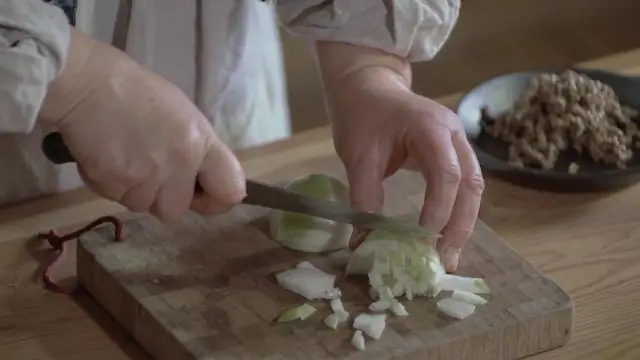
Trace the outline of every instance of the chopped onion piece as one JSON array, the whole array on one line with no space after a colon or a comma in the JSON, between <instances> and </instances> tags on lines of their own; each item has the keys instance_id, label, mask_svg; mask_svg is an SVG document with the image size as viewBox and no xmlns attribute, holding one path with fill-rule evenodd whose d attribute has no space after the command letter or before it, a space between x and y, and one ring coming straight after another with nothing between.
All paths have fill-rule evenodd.
<instances>
[{"instance_id":1,"label":"chopped onion piece","mask_svg":"<svg viewBox=\"0 0 640 360\"><path fill-rule=\"evenodd\" d=\"M487 294L491 292L487 284L483 279L479 278L467 277L449 274L444 274L440 280L438 284L441 290L446 291L454 291L456 290L469 292L479 294Z\"/></svg>"},{"instance_id":2,"label":"chopped onion piece","mask_svg":"<svg viewBox=\"0 0 640 360\"><path fill-rule=\"evenodd\" d=\"M282 313L278 319L278 322L283 323L281 322L286 322L294 320L304 320L317 311L312 305L306 304L287 310Z\"/></svg>"},{"instance_id":3,"label":"chopped onion piece","mask_svg":"<svg viewBox=\"0 0 640 360\"><path fill-rule=\"evenodd\" d=\"M343 310L342 311L338 311L334 312L334 315L338 318L339 322L345 322L347 321L349 317L349 313Z\"/></svg>"},{"instance_id":4,"label":"chopped onion piece","mask_svg":"<svg viewBox=\"0 0 640 360\"><path fill-rule=\"evenodd\" d=\"M387 287L381 287L378 292L379 292L379 298L388 302L392 302L394 299L395 298L393 294L389 288Z\"/></svg>"},{"instance_id":5,"label":"chopped onion piece","mask_svg":"<svg viewBox=\"0 0 640 360\"><path fill-rule=\"evenodd\" d=\"M315 270L321 271L312 264L311 263L307 261L305 261L298 263L296 266L296 268L303 268Z\"/></svg>"},{"instance_id":6,"label":"chopped onion piece","mask_svg":"<svg viewBox=\"0 0 640 360\"><path fill-rule=\"evenodd\" d=\"M386 326L386 314L370 314L362 313L355 318L353 323L353 327L358 330L362 330L366 334L372 338L376 340L380 338Z\"/></svg>"},{"instance_id":7,"label":"chopped onion piece","mask_svg":"<svg viewBox=\"0 0 640 360\"><path fill-rule=\"evenodd\" d=\"M400 282L396 282L390 290L393 297L398 297L402 295L403 294L405 290L404 285Z\"/></svg>"},{"instance_id":8,"label":"chopped onion piece","mask_svg":"<svg viewBox=\"0 0 640 360\"><path fill-rule=\"evenodd\" d=\"M405 292L405 296L407 300L411 301L413 298L413 293L411 289L412 288L406 288Z\"/></svg>"},{"instance_id":9,"label":"chopped onion piece","mask_svg":"<svg viewBox=\"0 0 640 360\"><path fill-rule=\"evenodd\" d=\"M338 322L343 322L347 321L349 317L349 313L345 310L342 302L341 299L337 298L336 299L332 299L330 302L330 306L333 312L333 314L338 320Z\"/></svg>"},{"instance_id":10,"label":"chopped onion piece","mask_svg":"<svg viewBox=\"0 0 640 360\"><path fill-rule=\"evenodd\" d=\"M381 300L383 299L375 301L371 305L370 303L369 310L370 310L374 312L381 312L386 310L390 308L392 304L389 300Z\"/></svg>"},{"instance_id":11,"label":"chopped onion piece","mask_svg":"<svg viewBox=\"0 0 640 360\"><path fill-rule=\"evenodd\" d=\"M475 306L471 304L461 301L450 298L442 298L436 305L438 310L451 317L461 320L473 314L475 310Z\"/></svg>"},{"instance_id":12,"label":"chopped onion piece","mask_svg":"<svg viewBox=\"0 0 640 360\"><path fill-rule=\"evenodd\" d=\"M324 324L328 327L335 330L335 328L336 330L340 321L336 315L337 314L331 314L327 316L326 316L324 320Z\"/></svg>"},{"instance_id":13,"label":"chopped onion piece","mask_svg":"<svg viewBox=\"0 0 640 360\"><path fill-rule=\"evenodd\" d=\"M370 287L369 290L369 294L370 298L374 300L378 299L378 290L377 292L374 288Z\"/></svg>"},{"instance_id":14,"label":"chopped onion piece","mask_svg":"<svg viewBox=\"0 0 640 360\"><path fill-rule=\"evenodd\" d=\"M335 298L337 299L332 299L330 302L330 306L333 312L340 312L340 311L344 312L345 310L342 302L340 298Z\"/></svg>"},{"instance_id":15,"label":"chopped onion piece","mask_svg":"<svg viewBox=\"0 0 640 360\"><path fill-rule=\"evenodd\" d=\"M395 301L391 307L391 310L394 315L399 316L408 316L409 314L406 310L403 304L398 301Z\"/></svg>"},{"instance_id":16,"label":"chopped onion piece","mask_svg":"<svg viewBox=\"0 0 640 360\"><path fill-rule=\"evenodd\" d=\"M304 297L309 300L318 299L333 299L341 296L340 290L334 287L335 275L328 274L314 267L309 263L303 262L294 269L286 270L280 273L276 274L276 278L279 284L285 289Z\"/></svg>"},{"instance_id":17,"label":"chopped onion piece","mask_svg":"<svg viewBox=\"0 0 640 360\"><path fill-rule=\"evenodd\" d=\"M372 287L377 288L384 286L384 282L382 278L381 274L373 273L375 272L370 272L368 276L369 276L369 282Z\"/></svg>"},{"instance_id":18,"label":"chopped onion piece","mask_svg":"<svg viewBox=\"0 0 640 360\"><path fill-rule=\"evenodd\" d=\"M304 304L299 307L299 319L301 320L305 320L316 312L316 309L312 306L308 304Z\"/></svg>"},{"instance_id":19,"label":"chopped onion piece","mask_svg":"<svg viewBox=\"0 0 640 360\"><path fill-rule=\"evenodd\" d=\"M477 306L485 305L488 301L484 298L474 293L462 290L454 290L451 297L453 299L463 301L471 304Z\"/></svg>"},{"instance_id":20,"label":"chopped onion piece","mask_svg":"<svg viewBox=\"0 0 640 360\"><path fill-rule=\"evenodd\" d=\"M361 351L365 351L365 341L362 330L356 330L353 335L351 341L352 345L357 349Z\"/></svg>"}]
</instances>

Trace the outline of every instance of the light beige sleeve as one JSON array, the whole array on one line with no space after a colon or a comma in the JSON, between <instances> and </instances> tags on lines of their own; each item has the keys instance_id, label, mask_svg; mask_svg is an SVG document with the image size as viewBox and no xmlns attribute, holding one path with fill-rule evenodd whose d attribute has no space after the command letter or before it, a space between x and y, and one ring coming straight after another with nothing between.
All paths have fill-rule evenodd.
<instances>
[{"instance_id":1,"label":"light beige sleeve","mask_svg":"<svg viewBox=\"0 0 640 360\"><path fill-rule=\"evenodd\" d=\"M432 59L440 50L448 38L457 21L462 0L276 0L277 10L283 26L292 34L318 40L343 42L359 46L376 48L405 58L412 62L426 61Z\"/></svg>"},{"instance_id":2,"label":"light beige sleeve","mask_svg":"<svg viewBox=\"0 0 640 360\"><path fill-rule=\"evenodd\" d=\"M55 79L62 69L66 61L70 35L70 27L67 18L62 10L41 0L0 0L0 133L27 133L32 130L50 82Z\"/></svg>"}]
</instances>

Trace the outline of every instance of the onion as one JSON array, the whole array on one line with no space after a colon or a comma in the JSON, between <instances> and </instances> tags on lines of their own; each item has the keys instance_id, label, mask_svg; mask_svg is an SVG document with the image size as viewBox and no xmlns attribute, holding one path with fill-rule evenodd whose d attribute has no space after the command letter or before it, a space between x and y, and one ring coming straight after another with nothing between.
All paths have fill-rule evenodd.
<instances>
[{"instance_id":1,"label":"onion","mask_svg":"<svg viewBox=\"0 0 640 360\"><path fill-rule=\"evenodd\" d=\"M381 336L386 326L386 314L370 314L362 313L355 318L353 323L353 327L358 330L362 330L366 334L372 338L378 340Z\"/></svg>"},{"instance_id":2,"label":"onion","mask_svg":"<svg viewBox=\"0 0 640 360\"><path fill-rule=\"evenodd\" d=\"M398 301L395 301L391 307L391 311L394 315L402 317L410 315L409 314L406 310L403 304Z\"/></svg>"},{"instance_id":3,"label":"onion","mask_svg":"<svg viewBox=\"0 0 640 360\"><path fill-rule=\"evenodd\" d=\"M332 299L330 302L330 306L333 312L345 312L345 310L342 302L341 299L337 298L336 299Z\"/></svg>"},{"instance_id":4,"label":"onion","mask_svg":"<svg viewBox=\"0 0 640 360\"><path fill-rule=\"evenodd\" d=\"M373 299L384 299L380 291L384 291L389 308L394 305L395 298L404 295L407 300L411 300L416 296L436 297L441 291L460 291L485 294L491 293L489 287L483 279L447 274L441 261L440 256L435 246L424 239L414 236L377 230L370 233L363 243L353 252L347 265L346 272L349 275L367 274L369 279L370 294ZM378 301L370 305L372 311L381 311L386 305Z\"/></svg>"},{"instance_id":5,"label":"onion","mask_svg":"<svg viewBox=\"0 0 640 360\"><path fill-rule=\"evenodd\" d=\"M352 345L357 349L361 351L365 351L365 341L362 330L356 330L353 335L351 341Z\"/></svg>"},{"instance_id":6,"label":"onion","mask_svg":"<svg viewBox=\"0 0 640 360\"><path fill-rule=\"evenodd\" d=\"M436 296L440 291L438 284L445 272L437 250L435 246L418 237L378 230L370 233L362 244L353 252L346 269L346 274L368 274L370 286L377 291L384 288L391 298L405 295L409 301L415 296Z\"/></svg>"},{"instance_id":7,"label":"onion","mask_svg":"<svg viewBox=\"0 0 640 360\"><path fill-rule=\"evenodd\" d=\"M451 317L460 320L465 318L473 314L475 310L475 306L471 304L461 301L450 298L442 298L436 305L438 310Z\"/></svg>"},{"instance_id":8,"label":"onion","mask_svg":"<svg viewBox=\"0 0 640 360\"><path fill-rule=\"evenodd\" d=\"M328 327L335 330L335 328L336 330L340 321L336 315L337 314L331 314L327 316L326 316L323 322Z\"/></svg>"},{"instance_id":9,"label":"onion","mask_svg":"<svg viewBox=\"0 0 640 360\"><path fill-rule=\"evenodd\" d=\"M339 322L343 322L347 321L349 317L349 313L345 310L341 301L339 298L335 298L337 299L332 299L330 302L330 306L333 312L333 316L334 314L338 321Z\"/></svg>"},{"instance_id":10,"label":"onion","mask_svg":"<svg viewBox=\"0 0 640 360\"><path fill-rule=\"evenodd\" d=\"M471 304L477 306L485 305L488 301L482 297L471 292L460 290L454 290L451 297L453 299L463 301Z\"/></svg>"},{"instance_id":11,"label":"onion","mask_svg":"<svg viewBox=\"0 0 640 360\"><path fill-rule=\"evenodd\" d=\"M470 277L466 277L449 274L444 274L441 279L438 285L442 291L463 291L478 294L487 294L491 292L488 285L484 279Z\"/></svg>"},{"instance_id":12,"label":"onion","mask_svg":"<svg viewBox=\"0 0 640 360\"><path fill-rule=\"evenodd\" d=\"M279 323L286 322L296 320L304 320L317 311L312 305L306 304L287 310L282 313L278 319Z\"/></svg>"},{"instance_id":13,"label":"onion","mask_svg":"<svg viewBox=\"0 0 640 360\"><path fill-rule=\"evenodd\" d=\"M277 210L272 210L269 215L270 234L273 240L290 249L310 253L318 253L339 250L347 247L352 229L351 225L305 215ZM324 174L313 174L293 181L285 187L289 191L299 194L341 203L348 203L348 189L342 182L331 176Z\"/></svg>"},{"instance_id":14,"label":"onion","mask_svg":"<svg viewBox=\"0 0 640 360\"><path fill-rule=\"evenodd\" d=\"M296 268L283 271L275 275L277 281L283 288L304 297L309 300L320 299L332 299L339 298L341 294L340 290L334 287L335 280L335 276L324 272L316 268L311 264L307 262L301 262Z\"/></svg>"},{"instance_id":15,"label":"onion","mask_svg":"<svg viewBox=\"0 0 640 360\"><path fill-rule=\"evenodd\" d=\"M369 309L373 312L380 312L385 311L390 309L393 314L397 316L407 316L408 313L404 307L395 297L391 289L387 287L380 287L377 292L377 296L378 300L371 304L370 303Z\"/></svg>"},{"instance_id":16,"label":"onion","mask_svg":"<svg viewBox=\"0 0 640 360\"><path fill-rule=\"evenodd\" d=\"M338 311L334 312L334 314L337 318L340 323L345 322L347 321L349 317L349 313L345 311Z\"/></svg>"},{"instance_id":17,"label":"onion","mask_svg":"<svg viewBox=\"0 0 640 360\"><path fill-rule=\"evenodd\" d=\"M391 302L386 300L378 300L371 304L370 303L369 310L370 310L374 312L381 312L391 308Z\"/></svg>"}]
</instances>

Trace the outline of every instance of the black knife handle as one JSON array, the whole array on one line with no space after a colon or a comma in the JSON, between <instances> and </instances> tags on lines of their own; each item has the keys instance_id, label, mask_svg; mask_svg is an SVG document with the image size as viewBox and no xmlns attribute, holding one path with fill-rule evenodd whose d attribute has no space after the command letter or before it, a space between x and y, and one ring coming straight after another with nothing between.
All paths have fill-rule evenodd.
<instances>
[{"instance_id":1,"label":"black knife handle","mask_svg":"<svg viewBox=\"0 0 640 360\"><path fill-rule=\"evenodd\" d=\"M54 132L47 135L43 140L42 145L42 149L45 155L49 160L55 164L63 164L73 162L75 162L75 160L69 151L60 133Z\"/></svg>"},{"instance_id":2,"label":"black knife handle","mask_svg":"<svg viewBox=\"0 0 640 360\"><path fill-rule=\"evenodd\" d=\"M42 150L48 159L55 164L63 164L76 162L65 143L60 133L56 132L46 135L42 142ZM203 190L197 179L194 191L200 194Z\"/></svg>"}]
</instances>

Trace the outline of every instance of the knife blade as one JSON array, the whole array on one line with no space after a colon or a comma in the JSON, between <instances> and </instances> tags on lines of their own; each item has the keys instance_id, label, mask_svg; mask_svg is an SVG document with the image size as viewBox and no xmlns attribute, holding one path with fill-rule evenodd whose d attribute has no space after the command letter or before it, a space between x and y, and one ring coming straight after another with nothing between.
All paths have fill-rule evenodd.
<instances>
[{"instance_id":1,"label":"knife blade","mask_svg":"<svg viewBox=\"0 0 640 360\"><path fill-rule=\"evenodd\" d=\"M296 194L279 187L270 185L253 180L246 180L246 187L247 195L243 201L243 203L312 216L352 225L357 228L398 232L409 235L430 238L441 237L438 233L420 225L375 213L370 213L362 211L344 204L313 197Z\"/></svg>"},{"instance_id":2,"label":"knife blade","mask_svg":"<svg viewBox=\"0 0 640 360\"><path fill-rule=\"evenodd\" d=\"M247 195L241 203L317 217L351 225L357 228L375 230L382 230L427 238L437 238L442 237L439 233L424 227L416 223L412 223L375 213L370 213L359 210L348 205L314 197L297 194L279 187L252 180L246 180L246 189ZM42 149L46 157L55 164L63 164L75 161L59 133L54 132L47 135L42 141ZM202 192L202 187L196 181L195 193Z\"/></svg>"}]
</instances>

